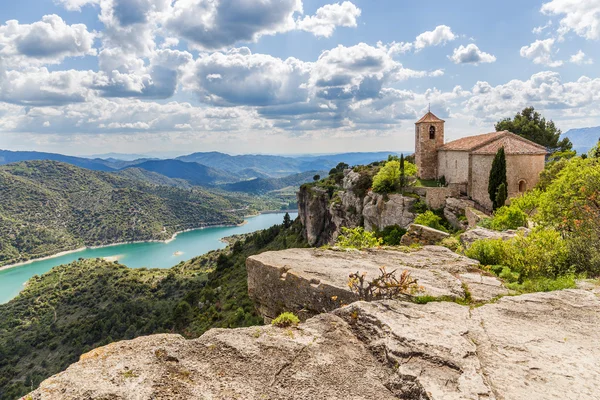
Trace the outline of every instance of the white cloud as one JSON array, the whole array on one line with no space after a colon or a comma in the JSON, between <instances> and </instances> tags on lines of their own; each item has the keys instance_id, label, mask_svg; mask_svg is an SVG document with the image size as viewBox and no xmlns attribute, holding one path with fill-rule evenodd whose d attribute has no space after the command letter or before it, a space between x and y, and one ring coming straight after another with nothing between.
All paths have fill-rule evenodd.
<instances>
[{"instance_id":1,"label":"white cloud","mask_svg":"<svg viewBox=\"0 0 600 400\"><path fill-rule=\"evenodd\" d=\"M529 45L521 47L520 51L520 55L525 58L530 59L536 64L540 64L552 67L559 67L564 63L559 60L553 60L554 53L553 47L556 39L549 38L544 40L537 40Z\"/></svg>"},{"instance_id":2,"label":"white cloud","mask_svg":"<svg viewBox=\"0 0 600 400\"><path fill-rule=\"evenodd\" d=\"M600 39L600 0L553 0L542 5L541 10L544 13L550 15L564 15L560 22L559 34L563 35L569 31L573 31L578 35L591 40L596 40Z\"/></svg>"},{"instance_id":3,"label":"white cloud","mask_svg":"<svg viewBox=\"0 0 600 400\"><path fill-rule=\"evenodd\" d=\"M465 46L462 45L455 49L452 55L447 57L451 60L456 64L460 64L471 63L476 65L480 63L492 63L496 61L496 57L488 53L482 51L474 44L472 43Z\"/></svg>"},{"instance_id":4,"label":"white cloud","mask_svg":"<svg viewBox=\"0 0 600 400\"><path fill-rule=\"evenodd\" d=\"M59 15L46 15L40 21L29 24L21 24L15 20L10 20L4 25L0 25L0 57L6 66L22 66L60 63L66 57L76 57L96 54L96 50L93 45L96 34L88 31L86 26L82 24L67 25Z\"/></svg>"},{"instance_id":5,"label":"white cloud","mask_svg":"<svg viewBox=\"0 0 600 400\"><path fill-rule=\"evenodd\" d=\"M414 44L414 48L418 51L426 47L442 45L448 42L456 39L457 37L452 31L450 27L445 25L439 25L432 31L428 31L424 32L416 37Z\"/></svg>"},{"instance_id":6,"label":"white cloud","mask_svg":"<svg viewBox=\"0 0 600 400\"><path fill-rule=\"evenodd\" d=\"M536 27L532 29L532 33L536 34L537 35L541 34L543 31L551 27L552 25L552 21L550 20L545 25Z\"/></svg>"},{"instance_id":7,"label":"white cloud","mask_svg":"<svg viewBox=\"0 0 600 400\"><path fill-rule=\"evenodd\" d=\"M585 53L581 50L580 49L577 53L571 56L569 61L576 64L580 65L587 64L593 64L593 60L585 55Z\"/></svg>"},{"instance_id":8,"label":"white cloud","mask_svg":"<svg viewBox=\"0 0 600 400\"><path fill-rule=\"evenodd\" d=\"M338 26L347 27L357 27L357 19L361 14L361 10L352 3L346 0L342 4L338 3L325 5L317 10L314 16L306 16L302 19L298 19L297 24L297 29L303 30L312 33L316 36L330 37Z\"/></svg>"},{"instance_id":9,"label":"white cloud","mask_svg":"<svg viewBox=\"0 0 600 400\"><path fill-rule=\"evenodd\" d=\"M70 11L80 11L84 6L88 5L99 4L101 0L54 0L57 4L61 5L66 9Z\"/></svg>"}]
</instances>

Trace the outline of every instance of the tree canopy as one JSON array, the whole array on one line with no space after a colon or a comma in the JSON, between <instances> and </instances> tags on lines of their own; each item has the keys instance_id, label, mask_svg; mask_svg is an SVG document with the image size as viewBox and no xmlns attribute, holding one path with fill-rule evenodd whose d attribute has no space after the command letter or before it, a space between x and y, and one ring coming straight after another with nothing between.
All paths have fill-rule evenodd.
<instances>
[{"instance_id":1,"label":"tree canopy","mask_svg":"<svg viewBox=\"0 0 600 400\"><path fill-rule=\"evenodd\" d=\"M560 139L561 130L556 127L555 123L551 120L547 121L539 112L535 111L534 107L527 107L515 115L513 119L507 118L500 121L495 125L496 132L506 130L546 147L549 152L553 153L557 151L564 151L572 149L572 142L567 138Z\"/></svg>"}]
</instances>

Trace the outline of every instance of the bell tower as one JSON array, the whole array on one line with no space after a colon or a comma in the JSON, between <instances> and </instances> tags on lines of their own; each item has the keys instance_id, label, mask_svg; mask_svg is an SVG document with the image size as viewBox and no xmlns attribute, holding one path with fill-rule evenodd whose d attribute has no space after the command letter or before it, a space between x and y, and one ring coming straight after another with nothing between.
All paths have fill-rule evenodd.
<instances>
[{"instance_id":1,"label":"bell tower","mask_svg":"<svg viewBox=\"0 0 600 400\"><path fill-rule=\"evenodd\" d=\"M418 177L422 179L438 179L438 148L444 145L444 125L445 121L438 118L430 111L415 123L415 161L417 168Z\"/></svg>"}]
</instances>

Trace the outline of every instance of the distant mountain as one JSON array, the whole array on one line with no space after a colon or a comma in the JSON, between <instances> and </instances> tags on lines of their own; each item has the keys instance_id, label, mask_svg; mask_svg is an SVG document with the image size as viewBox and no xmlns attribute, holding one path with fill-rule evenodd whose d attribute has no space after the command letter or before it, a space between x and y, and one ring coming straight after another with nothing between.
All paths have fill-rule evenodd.
<instances>
[{"instance_id":1,"label":"distant mountain","mask_svg":"<svg viewBox=\"0 0 600 400\"><path fill-rule=\"evenodd\" d=\"M573 149L577 151L579 154L586 153L597 143L600 138L600 126L598 127L594 127L571 129L561 135L564 137L568 137L573 144Z\"/></svg>"},{"instance_id":2,"label":"distant mountain","mask_svg":"<svg viewBox=\"0 0 600 400\"><path fill-rule=\"evenodd\" d=\"M329 170L334 167L340 162L344 162L350 165L367 164L376 161L380 161L387 158L389 154L399 154L395 152L355 153L292 157L288 156L258 155L241 155L233 156L218 152L205 152L203 153L195 153L185 156L178 157L177 160L189 162L196 162L214 168L236 173L245 170L250 169L270 177L284 177L296 173L319 170Z\"/></svg>"},{"instance_id":3,"label":"distant mountain","mask_svg":"<svg viewBox=\"0 0 600 400\"><path fill-rule=\"evenodd\" d=\"M111 166L109 162L99 159L91 159L79 157L68 156L59 154L51 153L28 151L16 151L0 150L0 165L23 161L38 160L50 160L68 163L83 168L100 171L112 171L116 169Z\"/></svg>"},{"instance_id":4,"label":"distant mountain","mask_svg":"<svg viewBox=\"0 0 600 400\"><path fill-rule=\"evenodd\" d=\"M231 197L227 198L202 189L186 190L172 187L152 185L135 180L124 178L115 174L79 168L69 164L52 161L27 161L0 166L0 265L18 262L84 246L98 245L137 240L166 239L177 231L209 225L240 222L239 216L226 211L243 208L248 203Z\"/></svg>"},{"instance_id":5,"label":"distant mountain","mask_svg":"<svg viewBox=\"0 0 600 400\"><path fill-rule=\"evenodd\" d=\"M292 186L297 187L305 183L313 181L314 175L319 174L324 176L328 173L324 171L308 171L301 173L295 174L282 178L259 178L223 185L222 188L229 191L250 193L253 194L262 194Z\"/></svg>"},{"instance_id":6,"label":"distant mountain","mask_svg":"<svg viewBox=\"0 0 600 400\"><path fill-rule=\"evenodd\" d=\"M148 155L142 154L113 153L106 153L102 154L86 155L81 157L92 159L101 159L109 161L132 161L140 159L159 159L156 157L152 157Z\"/></svg>"},{"instance_id":7,"label":"distant mountain","mask_svg":"<svg viewBox=\"0 0 600 400\"><path fill-rule=\"evenodd\" d=\"M122 177L136 180L155 185L159 185L176 187L184 189L188 189L193 186L187 180L174 178L170 178L164 175L158 173L135 167L130 167L114 173Z\"/></svg>"},{"instance_id":8,"label":"distant mountain","mask_svg":"<svg viewBox=\"0 0 600 400\"><path fill-rule=\"evenodd\" d=\"M229 183L239 181L239 177L235 175L219 169L213 168L193 162L186 162L178 160L153 160L135 164L135 168L142 169L160 174L170 178L174 178L186 180L193 185L201 185L199 186L214 185L220 183Z\"/></svg>"}]
</instances>

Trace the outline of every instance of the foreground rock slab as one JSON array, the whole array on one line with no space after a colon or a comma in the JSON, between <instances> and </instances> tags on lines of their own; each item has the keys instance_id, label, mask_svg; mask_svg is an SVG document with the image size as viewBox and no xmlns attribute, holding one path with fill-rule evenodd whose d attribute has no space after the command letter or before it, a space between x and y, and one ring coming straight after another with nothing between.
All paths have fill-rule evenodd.
<instances>
[{"instance_id":1,"label":"foreground rock slab","mask_svg":"<svg viewBox=\"0 0 600 400\"><path fill-rule=\"evenodd\" d=\"M508 400L597 399L600 392L600 292L591 290L567 290L503 298L495 303L473 308L449 302L435 302L422 305L394 300L374 302L357 302L328 314L319 315L295 328L260 327L211 330L197 340L187 340L177 335L155 335L116 343L93 350L63 372L48 379L30 395L32 400L109 399L113 400L188 399L282 399L307 399Z\"/></svg>"},{"instance_id":2,"label":"foreground rock slab","mask_svg":"<svg viewBox=\"0 0 600 400\"><path fill-rule=\"evenodd\" d=\"M318 249L291 249L252 256L247 259L248 283L249 294L261 314L268 321L285 311L294 311L304 320L319 313L331 311L344 305L359 300L357 295L349 290L348 283L349 274L357 272L367 274L367 281L379 276L379 268L385 266L388 272L398 270L398 275L404 270L408 270L422 288L420 295L458 299L465 299L470 296L474 301L486 301L509 292L499 280L482 272L477 261L461 256L441 246L426 246L419 250L393 250L375 249L368 251L341 251Z\"/></svg>"},{"instance_id":3,"label":"foreground rock slab","mask_svg":"<svg viewBox=\"0 0 600 400\"><path fill-rule=\"evenodd\" d=\"M297 328L285 329L269 326L238 329L214 329L195 340L186 340L178 335L156 335L115 343L89 352L65 371L46 380L31 395L32 400L83 400L87 399L136 400L206 399L217 400L243 399L247 400L284 399L397 399L385 386L394 375L391 369L377 361L340 318L332 315L321 315Z\"/></svg>"}]
</instances>

